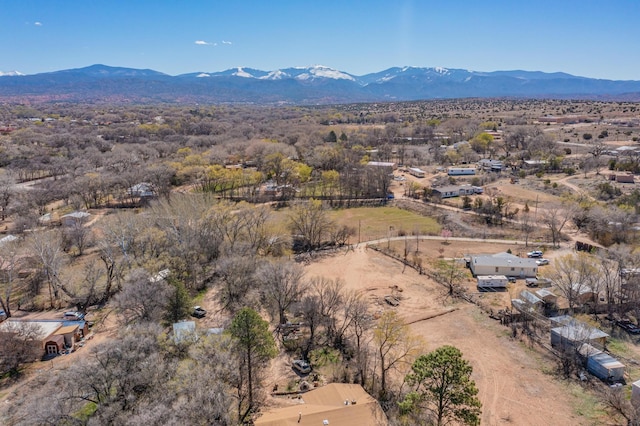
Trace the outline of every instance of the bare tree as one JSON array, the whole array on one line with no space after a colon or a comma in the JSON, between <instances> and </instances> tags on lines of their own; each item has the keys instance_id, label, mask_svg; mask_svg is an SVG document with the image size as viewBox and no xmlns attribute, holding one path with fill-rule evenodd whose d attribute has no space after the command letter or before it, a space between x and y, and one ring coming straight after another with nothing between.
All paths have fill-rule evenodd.
<instances>
[{"instance_id":1,"label":"bare tree","mask_svg":"<svg viewBox=\"0 0 640 426\"><path fill-rule=\"evenodd\" d=\"M4 373L7 372L13 375L19 374L21 366L26 363L34 361L42 356L40 341L42 331L39 325L34 323L23 321L11 321L6 323L0 335L0 371Z\"/></svg>"},{"instance_id":2,"label":"bare tree","mask_svg":"<svg viewBox=\"0 0 640 426\"><path fill-rule=\"evenodd\" d=\"M302 268L295 263L288 261L265 262L260 268L257 273L258 279L261 285L262 297L271 309L274 317L278 318L278 324L283 324L287 322L286 312L293 302L301 299L307 288L307 282L303 279L304 273Z\"/></svg>"},{"instance_id":3,"label":"bare tree","mask_svg":"<svg viewBox=\"0 0 640 426\"><path fill-rule=\"evenodd\" d=\"M395 311L385 311L376 324L373 334L373 339L380 376L380 385L379 392L382 399L386 399L388 391L388 379L390 372L403 366L408 367L413 361L418 352L422 342L410 332L407 326Z\"/></svg>"},{"instance_id":4,"label":"bare tree","mask_svg":"<svg viewBox=\"0 0 640 426\"><path fill-rule=\"evenodd\" d=\"M313 199L305 203L298 203L292 209L289 219L292 234L301 241L301 250L311 250L319 248L333 226L333 222L329 218L326 211L323 206L321 201Z\"/></svg>"},{"instance_id":5,"label":"bare tree","mask_svg":"<svg viewBox=\"0 0 640 426\"><path fill-rule=\"evenodd\" d=\"M74 221L63 229L63 242L66 247L75 247L77 251L77 256L81 256L86 248L92 244L92 230L81 221Z\"/></svg>"},{"instance_id":6,"label":"bare tree","mask_svg":"<svg viewBox=\"0 0 640 426\"><path fill-rule=\"evenodd\" d=\"M64 260L64 254L61 248L61 238L59 233L52 231L38 231L31 234L28 240L28 248L37 266L47 283L49 292L50 306L52 308L59 302L61 286L60 275Z\"/></svg>"},{"instance_id":7,"label":"bare tree","mask_svg":"<svg viewBox=\"0 0 640 426\"><path fill-rule=\"evenodd\" d=\"M588 291L595 291L590 287L590 277L598 272L594 266L594 260L591 255L581 252L576 254L570 254L557 258L545 273L545 277L550 279L561 293L567 300L570 310L574 309L576 305L580 303L582 294Z\"/></svg>"},{"instance_id":8,"label":"bare tree","mask_svg":"<svg viewBox=\"0 0 640 426\"><path fill-rule=\"evenodd\" d=\"M351 319L350 326L355 353L355 358L357 371L357 375L360 384L364 386L367 378L367 374L370 358L370 333L368 333L373 324L373 318L368 309L368 302L362 298L357 298L352 305L350 312Z\"/></svg>"},{"instance_id":9,"label":"bare tree","mask_svg":"<svg viewBox=\"0 0 640 426\"><path fill-rule=\"evenodd\" d=\"M575 212L574 206L566 203L564 204L553 204L546 206L541 215L542 224L543 222L550 232L553 246L558 247L560 240L562 231L567 223L573 216Z\"/></svg>"},{"instance_id":10,"label":"bare tree","mask_svg":"<svg viewBox=\"0 0 640 426\"><path fill-rule=\"evenodd\" d=\"M258 259L253 256L231 255L233 256L224 257L217 263L216 275L220 278L217 282L217 297L223 308L231 313L234 313L241 308L245 306L255 306L257 282L256 271L258 267Z\"/></svg>"},{"instance_id":11,"label":"bare tree","mask_svg":"<svg viewBox=\"0 0 640 426\"><path fill-rule=\"evenodd\" d=\"M11 317L12 313L11 310L12 298L19 289L18 271L23 261L20 245L18 241L11 241L4 244L0 245L0 306L4 310L7 317Z\"/></svg>"},{"instance_id":12,"label":"bare tree","mask_svg":"<svg viewBox=\"0 0 640 426\"><path fill-rule=\"evenodd\" d=\"M171 288L164 279L158 279L150 277L148 273L141 269L134 269L126 279L121 292L116 295L113 300L115 307L124 318L127 323L135 321L158 322L161 320L168 304L171 292Z\"/></svg>"}]
</instances>

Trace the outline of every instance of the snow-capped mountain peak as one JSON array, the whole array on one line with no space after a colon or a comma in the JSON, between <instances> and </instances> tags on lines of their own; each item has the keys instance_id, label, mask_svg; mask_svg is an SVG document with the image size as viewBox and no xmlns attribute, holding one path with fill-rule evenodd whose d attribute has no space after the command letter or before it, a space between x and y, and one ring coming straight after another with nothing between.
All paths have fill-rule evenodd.
<instances>
[{"instance_id":1,"label":"snow-capped mountain peak","mask_svg":"<svg viewBox=\"0 0 640 426\"><path fill-rule=\"evenodd\" d=\"M354 77L346 73L325 66L319 65L303 68L295 68L298 70L303 71L303 72L294 77L299 80L312 80L316 78L327 78L339 80L346 80L355 81Z\"/></svg>"},{"instance_id":2,"label":"snow-capped mountain peak","mask_svg":"<svg viewBox=\"0 0 640 426\"><path fill-rule=\"evenodd\" d=\"M0 77L5 76L23 76L26 74L21 73L18 71L14 71L4 72L0 71Z\"/></svg>"},{"instance_id":3,"label":"snow-capped mountain peak","mask_svg":"<svg viewBox=\"0 0 640 426\"><path fill-rule=\"evenodd\" d=\"M232 74L232 75L240 77L250 78L254 78L255 77L251 74L245 71L244 70L242 67L237 67L237 71Z\"/></svg>"}]
</instances>

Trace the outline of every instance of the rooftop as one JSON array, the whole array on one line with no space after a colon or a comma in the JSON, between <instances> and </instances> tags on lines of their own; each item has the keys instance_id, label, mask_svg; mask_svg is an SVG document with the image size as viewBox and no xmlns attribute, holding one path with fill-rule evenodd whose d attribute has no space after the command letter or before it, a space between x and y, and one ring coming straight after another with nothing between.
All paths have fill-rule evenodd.
<instances>
[{"instance_id":1,"label":"rooftop","mask_svg":"<svg viewBox=\"0 0 640 426\"><path fill-rule=\"evenodd\" d=\"M302 395L302 403L269 411L265 413L254 422L256 426L310 425L351 426L361 425L376 426L383 426L388 425L388 420L376 400L367 393L360 385L352 384L333 383L323 387L312 390Z\"/></svg>"}]
</instances>

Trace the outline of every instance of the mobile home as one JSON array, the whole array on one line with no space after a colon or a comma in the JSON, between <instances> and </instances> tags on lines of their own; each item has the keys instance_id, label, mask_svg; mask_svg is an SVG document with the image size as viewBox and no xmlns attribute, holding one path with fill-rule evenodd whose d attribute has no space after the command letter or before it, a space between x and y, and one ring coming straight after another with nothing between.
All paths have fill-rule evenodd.
<instances>
[{"instance_id":1,"label":"mobile home","mask_svg":"<svg viewBox=\"0 0 640 426\"><path fill-rule=\"evenodd\" d=\"M407 172L413 176L420 178L424 178L426 174L427 173L419 168L409 168Z\"/></svg>"},{"instance_id":2,"label":"mobile home","mask_svg":"<svg viewBox=\"0 0 640 426\"><path fill-rule=\"evenodd\" d=\"M451 176L460 176L471 175L475 175L477 169L473 168L467 168L453 167L449 167L448 170L448 175Z\"/></svg>"}]
</instances>

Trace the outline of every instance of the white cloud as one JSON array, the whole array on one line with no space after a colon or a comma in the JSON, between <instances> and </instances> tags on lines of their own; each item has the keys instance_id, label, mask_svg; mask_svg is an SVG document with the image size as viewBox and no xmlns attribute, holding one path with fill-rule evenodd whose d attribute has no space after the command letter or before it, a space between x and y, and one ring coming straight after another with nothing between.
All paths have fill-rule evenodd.
<instances>
[{"instance_id":1,"label":"white cloud","mask_svg":"<svg viewBox=\"0 0 640 426\"><path fill-rule=\"evenodd\" d=\"M196 43L194 44L199 45L208 45L212 44L203 40L198 40L194 42Z\"/></svg>"},{"instance_id":2,"label":"white cloud","mask_svg":"<svg viewBox=\"0 0 640 426\"><path fill-rule=\"evenodd\" d=\"M223 39L222 44L230 45L233 43L229 41L224 41Z\"/></svg>"},{"instance_id":3,"label":"white cloud","mask_svg":"<svg viewBox=\"0 0 640 426\"><path fill-rule=\"evenodd\" d=\"M33 24L36 26L42 26L42 23L38 21L37 21Z\"/></svg>"}]
</instances>

